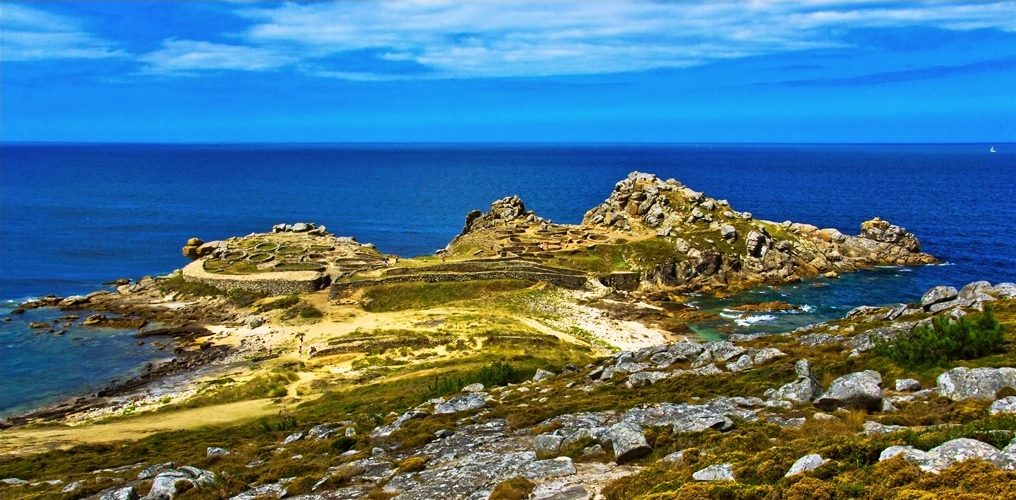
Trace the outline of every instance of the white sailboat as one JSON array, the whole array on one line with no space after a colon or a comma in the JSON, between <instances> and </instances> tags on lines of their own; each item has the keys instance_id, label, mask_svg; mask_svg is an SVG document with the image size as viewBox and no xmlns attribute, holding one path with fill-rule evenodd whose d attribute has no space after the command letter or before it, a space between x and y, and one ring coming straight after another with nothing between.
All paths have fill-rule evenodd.
<instances>
[{"instance_id":1,"label":"white sailboat","mask_svg":"<svg viewBox=\"0 0 1016 500\"><path fill-rule=\"evenodd\" d=\"M990 153L997 153L996 148L995 150L994 146L991 146L990 149Z\"/></svg>"}]
</instances>

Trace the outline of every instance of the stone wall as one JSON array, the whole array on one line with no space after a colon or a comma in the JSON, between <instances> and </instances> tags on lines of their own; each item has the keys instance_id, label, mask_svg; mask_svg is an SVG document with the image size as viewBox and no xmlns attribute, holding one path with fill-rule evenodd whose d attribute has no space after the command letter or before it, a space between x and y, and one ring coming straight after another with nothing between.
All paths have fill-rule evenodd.
<instances>
[{"instance_id":1,"label":"stone wall","mask_svg":"<svg viewBox=\"0 0 1016 500\"><path fill-rule=\"evenodd\" d=\"M461 273L422 273L406 275L399 275L382 278L331 283L330 296L334 298L344 291L367 287L384 285L396 283L423 282L429 283L448 282L464 282L468 281L510 279L535 282L544 281L564 288L577 289L584 287L587 282L586 276L515 270L492 271Z\"/></svg>"},{"instance_id":2,"label":"stone wall","mask_svg":"<svg viewBox=\"0 0 1016 500\"><path fill-rule=\"evenodd\" d=\"M225 291L242 290L274 296L314 292L326 288L331 280L327 274L303 271L299 272L269 273L250 275L220 275L209 273L203 270L201 261L195 261L184 268L182 272L183 279L188 282L195 282L210 285Z\"/></svg>"}]
</instances>

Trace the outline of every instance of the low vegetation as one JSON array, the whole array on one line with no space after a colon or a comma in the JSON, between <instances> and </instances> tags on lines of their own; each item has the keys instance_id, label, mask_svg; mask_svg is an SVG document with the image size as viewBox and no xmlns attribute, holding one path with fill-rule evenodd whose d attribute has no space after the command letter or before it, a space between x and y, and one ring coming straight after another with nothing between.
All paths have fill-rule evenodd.
<instances>
[{"instance_id":1,"label":"low vegetation","mask_svg":"<svg viewBox=\"0 0 1016 500\"><path fill-rule=\"evenodd\" d=\"M436 283L398 283L374 287L366 291L362 301L364 309L371 312L382 312L429 308L457 301L487 297L497 293L528 288L533 283L517 280L488 280L480 281Z\"/></svg>"},{"instance_id":2,"label":"low vegetation","mask_svg":"<svg viewBox=\"0 0 1016 500\"><path fill-rule=\"evenodd\" d=\"M1004 331L1002 326L995 318L990 307L984 313L968 315L955 320L947 316L936 317L930 325L921 325L915 328L908 334L902 335L891 341L879 341L875 347L875 353L889 358L902 366L913 367L944 365L950 361L979 358L999 351L1004 340Z\"/></svg>"}]
</instances>

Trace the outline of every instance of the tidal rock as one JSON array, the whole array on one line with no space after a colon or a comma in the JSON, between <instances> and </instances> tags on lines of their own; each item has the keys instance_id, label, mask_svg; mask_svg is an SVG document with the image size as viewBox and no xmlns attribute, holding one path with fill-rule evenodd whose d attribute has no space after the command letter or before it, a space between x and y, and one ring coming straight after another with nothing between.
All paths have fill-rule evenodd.
<instances>
[{"instance_id":1,"label":"tidal rock","mask_svg":"<svg viewBox=\"0 0 1016 500\"><path fill-rule=\"evenodd\" d=\"M458 396L452 398L435 406L434 411L435 414L447 414L480 409L487 406L488 393L480 392L476 392Z\"/></svg>"},{"instance_id":2,"label":"tidal rock","mask_svg":"<svg viewBox=\"0 0 1016 500\"><path fill-rule=\"evenodd\" d=\"M733 466L728 463L725 464L713 465L708 466L693 473L693 479L697 481L734 481Z\"/></svg>"},{"instance_id":3,"label":"tidal rock","mask_svg":"<svg viewBox=\"0 0 1016 500\"><path fill-rule=\"evenodd\" d=\"M625 463L642 457L650 453L652 450L639 426L629 422L621 422L610 427L607 434L613 447L615 456L615 461L619 464Z\"/></svg>"},{"instance_id":4,"label":"tidal rock","mask_svg":"<svg viewBox=\"0 0 1016 500\"><path fill-rule=\"evenodd\" d=\"M989 413L993 415L1005 413L1016 413L1016 396L1010 396L993 402L989 409Z\"/></svg>"},{"instance_id":5,"label":"tidal rock","mask_svg":"<svg viewBox=\"0 0 1016 500\"><path fill-rule=\"evenodd\" d=\"M1009 367L997 368L971 368L960 367L943 372L937 379L937 389L940 396L954 400L975 399L994 400L997 392L1003 388L1008 387L1016 388L1016 368Z\"/></svg>"},{"instance_id":6,"label":"tidal rock","mask_svg":"<svg viewBox=\"0 0 1016 500\"><path fill-rule=\"evenodd\" d=\"M810 454L802 457L793 464L784 477L789 477L815 469L829 461L816 454Z\"/></svg>"},{"instance_id":7,"label":"tidal rock","mask_svg":"<svg viewBox=\"0 0 1016 500\"><path fill-rule=\"evenodd\" d=\"M936 286L925 292L921 299L921 304L926 310L930 310L933 305L953 300L958 297L958 292L954 287L948 286Z\"/></svg>"},{"instance_id":8,"label":"tidal rock","mask_svg":"<svg viewBox=\"0 0 1016 500\"><path fill-rule=\"evenodd\" d=\"M842 408L866 409L872 411L880 409L882 401L881 382L881 377L879 373L873 370L853 373L842 376L833 381L827 391L814 402L817 407L827 410Z\"/></svg>"}]
</instances>

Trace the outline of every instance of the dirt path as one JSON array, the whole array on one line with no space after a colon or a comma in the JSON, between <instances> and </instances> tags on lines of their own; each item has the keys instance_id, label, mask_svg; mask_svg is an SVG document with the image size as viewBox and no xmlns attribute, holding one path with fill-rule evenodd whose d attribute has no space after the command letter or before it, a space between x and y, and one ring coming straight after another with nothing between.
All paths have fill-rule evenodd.
<instances>
[{"instance_id":1,"label":"dirt path","mask_svg":"<svg viewBox=\"0 0 1016 500\"><path fill-rule=\"evenodd\" d=\"M267 398L150 415L143 415L120 421L71 427L58 427L18 428L0 431L0 456L36 453L52 449L66 448L76 445L140 439L159 432L189 429L203 426L236 423L272 414L277 411L277 407Z\"/></svg>"}]
</instances>

